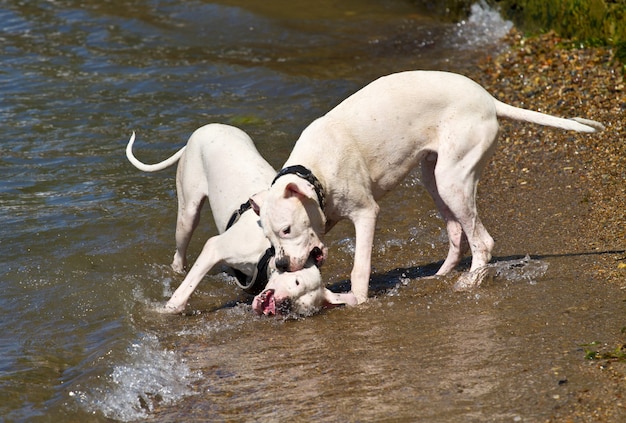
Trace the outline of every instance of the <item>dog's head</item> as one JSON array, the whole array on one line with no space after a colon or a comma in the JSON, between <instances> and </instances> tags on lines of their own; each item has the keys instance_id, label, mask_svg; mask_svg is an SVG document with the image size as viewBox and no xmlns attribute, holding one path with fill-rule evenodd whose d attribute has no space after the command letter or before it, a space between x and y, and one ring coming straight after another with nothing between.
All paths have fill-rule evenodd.
<instances>
[{"instance_id":1,"label":"dog's head","mask_svg":"<svg viewBox=\"0 0 626 423\"><path fill-rule=\"evenodd\" d=\"M292 315L306 316L311 315L323 308L328 308L340 305L357 305L357 299L352 293L333 293L322 284L321 276L317 266L309 262L305 268L295 272L283 272L277 271L273 273L264 291L255 297L252 304L253 310L260 315L281 315L285 316Z\"/></svg>"},{"instance_id":2,"label":"dog's head","mask_svg":"<svg viewBox=\"0 0 626 423\"><path fill-rule=\"evenodd\" d=\"M321 240L325 230L325 217L318 201L315 189L311 183L295 175L285 175L275 181L269 190L254 195L250 200L255 211L259 214L264 233L276 250L275 263L278 270L285 271L296 271L304 268L305 264L310 257L317 266L321 266L327 256L327 249Z\"/></svg>"}]
</instances>

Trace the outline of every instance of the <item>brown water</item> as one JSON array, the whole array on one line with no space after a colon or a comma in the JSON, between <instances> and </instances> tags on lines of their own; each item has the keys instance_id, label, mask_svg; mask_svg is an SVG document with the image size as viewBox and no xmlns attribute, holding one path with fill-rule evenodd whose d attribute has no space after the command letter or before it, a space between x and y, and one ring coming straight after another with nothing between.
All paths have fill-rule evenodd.
<instances>
[{"instance_id":1,"label":"brown water","mask_svg":"<svg viewBox=\"0 0 626 423\"><path fill-rule=\"evenodd\" d=\"M400 70L422 68L471 72L478 59L497 50L495 31L505 26L486 11L477 9L471 21L457 25L424 13L405 0L331 2L171 1L65 2L6 2L0 5L0 113L3 123L0 165L1 283L0 314L0 416L7 421L285 421L537 421L553 416L602 384L596 364L585 360L585 344L595 341L611 346L619 342L624 293L606 284L591 269L609 253L598 249L592 254L566 247L568 233L549 212L555 199L567 207L581 203L562 181L540 180L539 197L519 192L513 204L496 185L482 193L485 221L498 242L492 280L473 293L452 294L453 278L430 278L446 251L445 233L430 200L414 175L383 201L374 252L371 302L357 308L333 310L301 320L262 319L252 314L248 298L223 274L207 276L192 298L186 316L161 316L151 311L153 305L167 299L182 279L168 268L174 248L175 198L174 171L143 175L127 163L123 151L132 129L138 133L137 155L147 162L158 162L179 148L195 128L210 122L232 123L249 132L268 161L279 168L304 126L374 77ZM328 284L346 287L353 245L352 230L345 222L329 233L330 257L322 273ZM191 260L214 230L208 210L191 246ZM536 219L545 219L540 232L532 230ZM575 218L576 209L570 207L564 217Z\"/></svg>"}]
</instances>

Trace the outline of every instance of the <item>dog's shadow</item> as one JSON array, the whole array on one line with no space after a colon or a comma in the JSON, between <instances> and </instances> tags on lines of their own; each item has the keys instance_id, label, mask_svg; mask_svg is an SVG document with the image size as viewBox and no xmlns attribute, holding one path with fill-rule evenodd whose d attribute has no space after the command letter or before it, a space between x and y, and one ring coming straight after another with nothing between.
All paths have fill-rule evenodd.
<instances>
[{"instance_id":1,"label":"dog's shadow","mask_svg":"<svg viewBox=\"0 0 626 423\"><path fill-rule=\"evenodd\" d=\"M383 272L373 272L370 277L369 288L369 296L372 297L383 295L395 288L400 284L405 284L409 281L426 278L433 279L436 273L444 261L440 261L412 267L397 268ZM346 292L350 291L351 284L349 279L345 279L328 285L328 289L334 292Z\"/></svg>"},{"instance_id":2,"label":"dog's shadow","mask_svg":"<svg viewBox=\"0 0 626 423\"><path fill-rule=\"evenodd\" d=\"M453 282L458 274L451 277L445 276L437 277L436 273L443 263L442 261L411 267L397 268L380 273L372 273L369 286L370 297L374 297L384 295L397 288L400 284L405 285L410 282L418 279L425 282L423 289L426 293L439 289L452 288ZM626 255L626 250L605 250L603 251L575 252L558 254L516 255L493 257L489 264L492 269L490 280L503 268L518 269L523 272L525 266L552 258L595 256L610 255ZM350 288L350 280L346 279L329 285L329 289L334 292L348 292ZM454 269L458 272L464 272L470 269L472 257L468 256Z\"/></svg>"},{"instance_id":3,"label":"dog's shadow","mask_svg":"<svg viewBox=\"0 0 626 423\"><path fill-rule=\"evenodd\" d=\"M439 277L435 276L443 261L439 261L412 267L401 267L378 273L372 273L369 286L369 298L383 296L396 289L401 285L406 285L416 280L423 282L420 292L424 295L452 288L454 278L443 276ZM512 269L517 268L522 270L526 263L541 261L552 258L594 256L626 254L626 250L604 250L606 251L578 252L558 254L516 255L493 257L489 265L495 268L504 266ZM251 306L254 296L242 292L240 298L230 300L219 306L201 312L211 313L224 309L229 309L244 305ZM329 284L327 288L337 293L349 292L351 287L349 278ZM455 269L459 272L467 271L471 265L471 256L467 256Z\"/></svg>"}]
</instances>

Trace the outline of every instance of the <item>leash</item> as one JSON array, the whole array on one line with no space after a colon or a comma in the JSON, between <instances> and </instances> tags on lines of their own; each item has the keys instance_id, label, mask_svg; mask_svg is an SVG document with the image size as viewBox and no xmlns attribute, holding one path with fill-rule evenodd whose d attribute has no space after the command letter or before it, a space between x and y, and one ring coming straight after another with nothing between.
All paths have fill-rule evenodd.
<instances>
[{"instance_id":1,"label":"leash","mask_svg":"<svg viewBox=\"0 0 626 423\"><path fill-rule=\"evenodd\" d=\"M255 295L263 291L269 280L271 273L269 263L271 259L276 253L272 245L260 256L252 276L248 276L239 270L234 268L230 267L230 272L236 279L237 285L249 294ZM251 209L251 202L248 200L239 207L231 216L226 226L226 231L235 224L245 212Z\"/></svg>"},{"instance_id":2,"label":"leash","mask_svg":"<svg viewBox=\"0 0 626 423\"><path fill-rule=\"evenodd\" d=\"M325 207L325 202L324 189L321 183L309 169L301 165L294 165L281 169L276 176L272 182L272 186L281 176L291 174L295 175L305 180L310 183L314 187L320 207L323 211Z\"/></svg>"}]
</instances>

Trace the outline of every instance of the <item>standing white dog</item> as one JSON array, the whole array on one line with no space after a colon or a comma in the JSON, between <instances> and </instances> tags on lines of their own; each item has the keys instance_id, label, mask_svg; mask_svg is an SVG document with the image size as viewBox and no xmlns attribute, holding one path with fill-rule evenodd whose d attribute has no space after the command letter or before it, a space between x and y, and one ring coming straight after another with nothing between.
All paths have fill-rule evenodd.
<instances>
[{"instance_id":1,"label":"standing white dog","mask_svg":"<svg viewBox=\"0 0 626 423\"><path fill-rule=\"evenodd\" d=\"M291 271L300 270L311 255L320 265L326 257L327 250L322 240L324 234L339 220L349 218L355 227L356 242L353 268L351 274L352 291L360 303L367 300L375 226L379 208L376 201L393 188L418 164L422 165L422 180L446 223L449 240L449 252L437 275L448 274L460 261L469 244L472 254L472 263L469 273L463 275L455 285L457 291L478 286L484 277L494 243L478 216L476 206L476 189L481 172L495 149L499 117L581 132L593 133L604 128L600 123L580 118L564 119L507 105L495 99L482 87L466 77L452 73L428 71L412 71L385 76L369 84L310 125L303 131L290 156L270 189L253 197L253 206L260 215L264 231L276 250L276 267Z\"/></svg>"},{"instance_id":2,"label":"standing white dog","mask_svg":"<svg viewBox=\"0 0 626 423\"><path fill-rule=\"evenodd\" d=\"M203 204L208 199L219 235L210 238L184 280L164 307L158 311L166 313L180 313L185 309L188 299L206 274L217 265L225 265L233 269L239 286L251 293L255 294L263 290L273 270L273 251L260 226L259 218L244 201L254 194L267 188L277 173L258 153L251 138L244 132L234 127L220 124L209 124L198 129L192 134L186 146L165 161L152 165L145 164L136 159L132 152L135 134L131 136L126 149L127 158L138 169L148 172L159 171L179 162L176 179L178 202L178 211L176 231L176 251L171 268L178 272L183 272L186 265L186 252L193 232L197 226ZM304 290L326 293L317 268L309 268L298 274L272 274L272 286L295 286L286 294L281 294L279 312L311 310L328 305L317 296L303 295ZM336 304L353 301L350 293L335 296L325 295L325 299L334 300ZM307 284L300 284L297 278L306 279Z\"/></svg>"}]
</instances>

